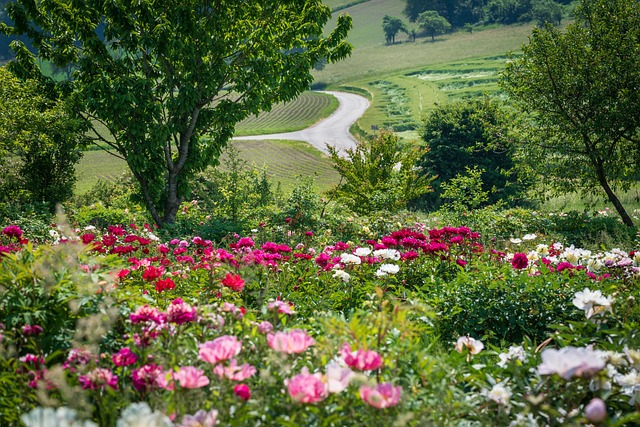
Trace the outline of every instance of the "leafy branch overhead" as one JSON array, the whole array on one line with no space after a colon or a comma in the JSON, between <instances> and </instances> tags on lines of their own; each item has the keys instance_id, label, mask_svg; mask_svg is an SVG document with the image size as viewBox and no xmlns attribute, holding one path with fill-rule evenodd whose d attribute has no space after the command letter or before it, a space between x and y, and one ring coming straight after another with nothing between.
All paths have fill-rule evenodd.
<instances>
[{"instance_id":1,"label":"leafy branch overhead","mask_svg":"<svg viewBox=\"0 0 640 427\"><path fill-rule=\"evenodd\" d=\"M255 0L210 2L199 0L184 2L169 0L113 3L101 0L82 2L71 1L34 3L26 0L19 0L8 7L8 12L15 22L15 26L4 30L13 34L27 34L38 49L38 56L60 65L72 63L76 68L73 84L74 93L82 103L81 115L94 127L93 137L112 148L118 156L125 160L139 184L144 202L158 225L173 223L180 204L189 196L190 184L194 175L209 165L216 164L223 148L234 133L235 124L249 116L271 108L274 103L291 100L309 87L312 80L310 70L325 57L330 63L350 55L351 47L345 40L351 25L350 16L339 16L334 30L325 37L324 26L331 17L330 9L317 0L265 2ZM13 46L23 72L33 72L35 60L23 43L15 42Z\"/></svg>"}]
</instances>

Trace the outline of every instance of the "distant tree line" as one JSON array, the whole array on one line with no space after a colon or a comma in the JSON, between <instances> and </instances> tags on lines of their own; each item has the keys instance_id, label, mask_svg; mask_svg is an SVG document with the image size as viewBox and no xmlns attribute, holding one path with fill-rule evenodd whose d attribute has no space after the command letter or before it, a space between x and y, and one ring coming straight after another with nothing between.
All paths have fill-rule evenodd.
<instances>
[{"instance_id":1,"label":"distant tree line","mask_svg":"<svg viewBox=\"0 0 640 427\"><path fill-rule=\"evenodd\" d=\"M563 8L570 4L573 0L407 0L404 13L411 22L419 22L421 14L427 11L434 11L447 20L453 28L462 28L467 25L486 24L512 24L518 22L538 21L541 25L547 22L558 25L563 15Z\"/></svg>"}]
</instances>

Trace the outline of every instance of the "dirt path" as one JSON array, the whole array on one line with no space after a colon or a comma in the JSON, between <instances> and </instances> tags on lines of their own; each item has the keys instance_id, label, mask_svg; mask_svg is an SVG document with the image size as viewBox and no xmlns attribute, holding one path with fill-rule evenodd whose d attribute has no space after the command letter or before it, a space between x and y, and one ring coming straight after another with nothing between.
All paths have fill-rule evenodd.
<instances>
[{"instance_id":1,"label":"dirt path","mask_svg":"<svg viewBox=\"0 0 640 427\"><path fill-rule=\"evenodd\" d=\"M366 110L370 104L368 100L362 96L344 92L326 91L324 93L330 94L337 98L339 106L330 116L310 127L299 131L284 133L250 136L245 136L233 138L239 140L263 140L272 139L305 141L321 151L328 154L327 144L337 148L339 153L343 153L345 149L355 147L357 141L353 138L349 132L351 126Z\"/></svg>"}]
</instances>

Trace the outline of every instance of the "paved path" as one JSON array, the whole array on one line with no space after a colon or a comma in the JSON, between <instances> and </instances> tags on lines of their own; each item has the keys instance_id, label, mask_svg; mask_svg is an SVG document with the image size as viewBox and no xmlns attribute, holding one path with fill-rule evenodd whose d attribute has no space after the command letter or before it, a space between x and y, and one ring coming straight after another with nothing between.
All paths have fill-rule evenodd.
<instances>
[{"instance_id":1,"label":"paved path","mask_svg":"<svg viewBox=\"0 0 640 427\"><path fill-rule=\"evenodd\" d=\"M343 92L326 91L322 92L335 96L339 103L339 107L328 117L308 128L298 131L285 133L250 136L245 136L233 138L239 140L265 140L269 139L292 140L298 140L307 142L321 151L328 154L327 145L333 146L337 148L339 153L344 153L345 149L355 147L357 142L349 132L351 126L366 110L370 104L368 100L362 96Z\"/></svg>"}]
</instances>

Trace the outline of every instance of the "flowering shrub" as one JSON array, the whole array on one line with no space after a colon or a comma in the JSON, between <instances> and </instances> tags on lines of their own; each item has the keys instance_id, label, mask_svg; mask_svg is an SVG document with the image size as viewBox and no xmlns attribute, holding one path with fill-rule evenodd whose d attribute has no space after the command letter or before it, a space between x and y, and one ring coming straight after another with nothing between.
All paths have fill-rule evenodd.
<instances>
[{"instance_id":1,"label":"flowering shrub","mask_svg":"<svg viewBox=\"0 0 640 427\"><path fill-rule=\"evenodd\" d=\"M80 425L121 426L143 420L151 425L391 425L395 423L414 425L450 424L509 425L597 422L620 423L636 419L640 343L635 333L640 315L634 294L638 281L640 254L617 249L599 252L543 241L533 232L512 240L505 249L488 246L478 233L466 227L427 228L416 224L356 242L331 241L305 232L292 233L286 242L277 242L259 230L248 236L237 236L222 246L198 237L161 241L150 226L109 226L105 231L89 228L74 233L59 226L51 230L52 246L32 246L15 227L8 226L2 237L15 245L0 258L0 349L2 353L0 396L20 396L20 402L0 397L2 424L33 423L44 412ZM55 400L57 409L36 408L37 395Z\"/></svg>"}]
</instances>

